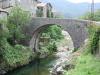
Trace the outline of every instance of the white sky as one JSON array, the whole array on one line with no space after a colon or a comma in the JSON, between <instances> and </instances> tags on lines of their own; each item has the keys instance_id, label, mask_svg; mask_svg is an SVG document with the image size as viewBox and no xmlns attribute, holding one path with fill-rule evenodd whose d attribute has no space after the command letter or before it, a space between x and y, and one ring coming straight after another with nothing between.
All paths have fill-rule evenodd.
<instances>
[{"instance_id":1,"label":"white sky","mask_svg":"<svg viewBox=\"0 0 100 75\"><path fill-rule=\"evenodd\" d=\"M66 0L74 3L79 3L86 2L91 3L93 1L91 0ZM95 3L100 3L100 0L94 0Z\"/></svg>"}]
</instances>

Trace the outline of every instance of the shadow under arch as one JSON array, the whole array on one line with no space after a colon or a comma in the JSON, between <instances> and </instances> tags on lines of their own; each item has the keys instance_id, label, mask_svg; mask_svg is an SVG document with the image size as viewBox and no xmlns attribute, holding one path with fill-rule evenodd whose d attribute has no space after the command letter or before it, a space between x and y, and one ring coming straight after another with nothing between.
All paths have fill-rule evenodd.
<instances>
[{"instance_id":1,"label":"shadow under arch","mask_svg":"<svg viewBox=\"0 0 100 75\"><path fill-rule=\"evenodd\" d=\"M75 48L75 44L71 35L70 36L70 32L69 32L63 28L62 29L62 25L56 24L48 24L44 25L36 29L33 33L32 39L31 39L29 44L30 48L34 50L34 52L38 51L37 52L39 51L38 47L39 49L38 45L39 41L39 37L40 37L42 32L47 28L51 26L58 25L56 26L61 27L61 29L67 32L71 38L71 39L73 43L73 47Z\"/></svg>"}]
</instances>

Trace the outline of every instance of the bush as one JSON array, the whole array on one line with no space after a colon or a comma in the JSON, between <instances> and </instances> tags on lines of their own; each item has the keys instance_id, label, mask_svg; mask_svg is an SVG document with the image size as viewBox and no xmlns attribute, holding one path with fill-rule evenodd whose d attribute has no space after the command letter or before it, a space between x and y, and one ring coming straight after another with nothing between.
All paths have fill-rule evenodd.
<instances>
[{"instance_id":1,"label":"bush","mask_svg":"<svg viewBox=\"0 0 100 75\"><path fill-rule=\"evenodd\" d=\"M97 59L90 54L86 55L82 55L77 59L75 69L73 69L65 73L65 75L99 75L100 73L100 60L98 59Z\"/></svg>"},{"instance_id":2,"label":"bush","mask_svg":"<svg viewBox=\"0 0 100 75\"><path fill-rule=\"evenodd\" d=\"M31 57L33 57L33 54L31 49L27 47L25 47L21 45L15 45L15 47L11 47L13 46L9 45L9 42L8 44L6 40L5 43L2 47L2 51L3 59L6 63L8 65L5 65L11 68L16 68L16 67L24 65L28 63L32 60Z\"/></svg>"},{"instance_id":3,"label":"bush","mask_svg":"<svg viewBox=\"0 0 100 75\"><path fill-rule=\"evenodd\" d=\"M23 30L23 26L27 25L29 22L31 18L30 17L30 13L25 11L26 10L21 9L21 7L20 6L16 6L12 8L11 12L8 17L8 25L7 26L9 30L10 36L8 39L10 43L10 44L14 45L19 44L19 41L24 38L26 37L22 30Z\"/></svg>"},{"instance_id":4,"label":"bush","mask_svg":"<svg viewBox=\"0 0 100 75\"><path fill-rule=\"evenodd\" d=\"M60 27L57 25L53 25L47 28L47 29L43 31L42 35L45 34L44 38L46 36L51 38L49 39L53 39L57 41L58 40L63 38L62 31L61 27Z\"/></svg>"},{"instance_id":5,"label":"bush","mask_svg":"<svg viewBox=\"0 0 100 75\"><path fill-rule=\"evenodd\" d=\"M100 9L99 9L95 11L94 14L91 15L91 12L87 12L84 16L81 16L81 18L87 20L100 21Z\"/></svg>"},{"instance_id":6,"label":"bush","mask_svg":"<svg viewBox=\"0 0 100 75\"><path fill-rule=\"evenodd\" d=\"M89 39L89 46L88 50L91 51L92 54L96 54L99 50L99 46L100 34L100 27L95 25L91 26L89 28L89 36L90 34Z\"/></svg>"}]
</instances>

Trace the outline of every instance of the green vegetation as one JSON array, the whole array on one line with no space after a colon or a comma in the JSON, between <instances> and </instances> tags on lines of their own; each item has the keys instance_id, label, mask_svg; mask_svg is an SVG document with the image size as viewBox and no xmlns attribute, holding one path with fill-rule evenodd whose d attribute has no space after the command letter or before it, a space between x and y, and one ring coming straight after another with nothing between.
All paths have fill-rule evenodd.
<instances>
[{"instance_id":1,"label":"green vegetation","mask_svg":"<svg viewBox=\"0 0 100 75\"><path fill-rule=\"evenodd\" d=\"M8 20L6 21L0 21L0 69L6 70L6 71L20 66L24 65L28 63L33 59L34 55L31 49L20 44L19 45L19 40L20 42L22 38L25 38L25 36L23 32L22 33L22 28L26 23L27 21L28 23L29 18L29 14L23 10L19 7L14 7L8 17Z\"/></svg>"},{"instance_id":2,"label":"green vegetation","mask_svg":"<svg viewBox=\"0 0 100 75\"><path fill-rule=\"evenodd\" d=\"M44 30L42 34L41 33L41 38L42 38L44 39L40 40L40 45L41 43L40 47L40 49L41 51L51 53L57 51L57 49L56 42L63 38L61 27L57 26L58 25L55 25L51 26ZM41 42L41 41L42 41L43 42Z\"/></svg>"},{"instance_id":3,"label":"green vegetation","mask_svg":"<svg viewBox=\"0 0 100 75\"><path fill-rule=\"evenodd\" d=\"M98 10L94 12L94 16L93 17L93 13L89 12L88 12L83 16L80 17L80 18L88 20L99 21L100 21L100 9L98 9Z\"/></svg>"},{"instance_id":4,"label":"green vegetation","mask_svg":"<svg viewBox=\"0 0 100 75\"><path fill-rule=\"evenodd\" d=\"M12 45L19 44L19 43L21 40L22 39L26 38L25 34L23 34L22 29L23 31L23 26L24 26L28 23L30 18L30 14L29 13L24 11L25 10L20 9L22 8L18 6L16 7L14 7L11 11L11 12L8 17L7 27L8 27L10 35L9 33L10 38L9 36L8 40Z\"/></svg>"},{"instance_id":5,"label":"green vegetation","mask_svg":"<svg viewBox=\"0 0 100 75\"><path fill-rule=\"evenodd\" d=\"M100 73L100 59L96 59L95 57L90 54L86 55L82 55L77 58L75 69L72 69L65 73L65 75L99 75Z\"/></svg>"},{"instance_id":6,"label":"green vegetation","mask_svg":"<svg viewBox=\"0 0 100 75\"><path fill-rule=\"evenodd\" d=\"M93 54L95 54L99 52L99 46L100 34L100 27L99 26L91 25L89 28L89 35L90 33L89 40L89 46L88 50Z\"/></svg>"},{"instance_id":7,"label":"green vegetation","mask_svg":"<svg viewBox=\"0 0 100 75\"><path fill-rule=\"evenodd\" d=\"M62 34L62 30L60 26L56 25L53 25L49 27L43 31L42 36L45 37L47 36L48 37L51 39L58 40L62 38L63 37Z\"/></svg>"}]
</instances>

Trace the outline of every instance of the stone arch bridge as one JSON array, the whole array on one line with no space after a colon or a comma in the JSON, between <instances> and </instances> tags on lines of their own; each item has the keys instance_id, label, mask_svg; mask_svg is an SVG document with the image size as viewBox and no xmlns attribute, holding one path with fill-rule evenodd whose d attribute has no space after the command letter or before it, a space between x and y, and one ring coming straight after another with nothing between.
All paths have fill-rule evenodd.
<instances>
[{"instance_id":1,"label":"stone arch bridge","mask_svg":"<svg viewBox=\"0 0 100 75\"><path fill-rule=\"evenodd\" d=\"M56 24L62 27L62 29L68 32L71 37L73 42L74 48L78 48L84 44L84 42L88 37L88 29L87 28L89 24L90 26L90 21L85 20L71 19L62 19L48 18L35 18L31 19L30 23L25 28L25 30L24 30L28 37L29 36L32 38L28 40L27 39L27 43L32 49L37 50L38 46L38 41L39 35L44 29L53 24Z\"/></svg>"}]
</instances>

